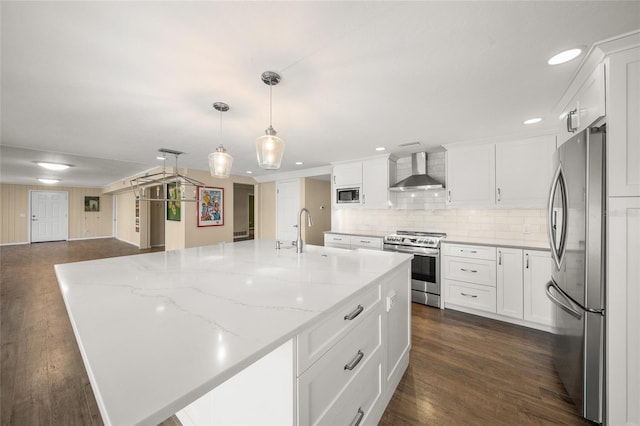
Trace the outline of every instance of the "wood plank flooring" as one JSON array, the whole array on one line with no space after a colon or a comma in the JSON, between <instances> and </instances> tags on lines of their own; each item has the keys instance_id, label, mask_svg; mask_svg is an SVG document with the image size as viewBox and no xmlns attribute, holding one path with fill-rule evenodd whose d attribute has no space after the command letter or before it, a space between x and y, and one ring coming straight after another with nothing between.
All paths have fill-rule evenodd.
<instances>
[{"instance_id":1,"label":"wood plank flooring","mask_svg":"<svg viewBox=\"0 0 640 426\"><path fill-rule=\"evenodd\" d=\"M545 333L452 311L445 311L413 304L412 325L413 343L410 365L381 420L380 425L532 425L548 424L587 425L569 401L550 362L550 336ZM102 425L102 420L68 318L53 270L53 264L143 253L137 248L113 239L102 239L0 247L0 382L0 425ZM163 421L163 426L180 425L175 416Z\"/></svg>"}]
</instances>

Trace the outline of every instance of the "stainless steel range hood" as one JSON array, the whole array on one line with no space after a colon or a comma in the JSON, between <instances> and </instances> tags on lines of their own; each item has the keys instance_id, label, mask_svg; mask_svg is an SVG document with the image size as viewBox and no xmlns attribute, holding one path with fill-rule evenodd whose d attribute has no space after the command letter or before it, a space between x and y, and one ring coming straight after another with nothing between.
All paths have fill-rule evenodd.
<instances>
[{"instance_id":1,"label":"stainless steel range hood","mask_svg":"<svg viewBox=\"0 0 640 426\"><path fill-rule=\"evenodd\" d=\"M427 152L419 152L411 155L412 167L412 175L396 183L389 188L390 191L411 191L428 190L443 189L444 185L427 174Z\"/></svg>"}]
</instances>

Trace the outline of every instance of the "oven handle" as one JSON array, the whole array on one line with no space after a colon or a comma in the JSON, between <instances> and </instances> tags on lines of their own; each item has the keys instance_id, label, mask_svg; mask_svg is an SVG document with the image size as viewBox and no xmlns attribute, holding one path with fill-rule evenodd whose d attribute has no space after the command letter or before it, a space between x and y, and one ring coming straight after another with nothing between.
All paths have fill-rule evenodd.
<instances>
[{"instance_id":1,"label":"oven handle","mask_svg":"<svg viewBox=\"0 0 640 426\"><path fill-rule=\"evenodd\" d=\"M402 253L411 254L418 256L429 257L438 257L439 255L439 250L437 249L433 249L433 252L426 253L422 252L417 252L409 250L405 250L393 248L394 249L388 248L384 248L383 250L385 251Z\"/></svg>"}]
</instances>

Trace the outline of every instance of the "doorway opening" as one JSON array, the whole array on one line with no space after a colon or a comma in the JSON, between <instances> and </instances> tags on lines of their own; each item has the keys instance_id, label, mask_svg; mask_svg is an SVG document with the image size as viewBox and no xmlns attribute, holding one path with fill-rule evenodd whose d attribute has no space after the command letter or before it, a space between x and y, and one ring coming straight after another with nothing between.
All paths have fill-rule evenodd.
<instances>
[{"instance_id":1,"label":"doorway opening","mask_svg":"<svg viewBox=\"0 0 640 426\"><path fill-rule=\"evenodd\" d=\"M250 240L254 239L255 223L255 209L254 186L247 184L233 183L233 237L234 241Z\"/></svg>"}]
</instances>

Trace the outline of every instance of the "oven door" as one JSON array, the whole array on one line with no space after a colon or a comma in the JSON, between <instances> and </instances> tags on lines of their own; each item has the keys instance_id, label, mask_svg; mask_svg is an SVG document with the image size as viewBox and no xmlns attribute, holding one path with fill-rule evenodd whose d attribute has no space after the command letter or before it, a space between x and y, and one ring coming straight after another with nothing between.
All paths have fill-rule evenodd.
<instances>
[{"instance_id":1,"label":"oven door","mask_svg":"<svg viewBox=\"0 0 640 426\"><path fill-rule=\"evenodd\" d=\"M439 274L439 250L437 249L410 247L412 248L407 248L385 244L383 250L412 254L414 255L411 264L412 301L436 307L440 307L441 288Z\"/></svg>"}]
</instances>

